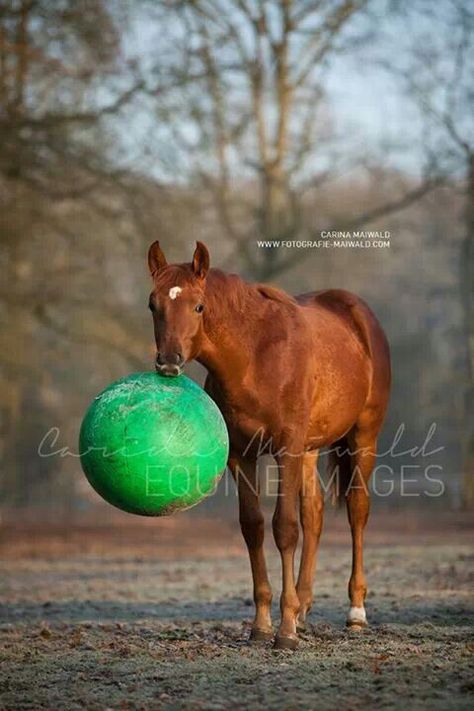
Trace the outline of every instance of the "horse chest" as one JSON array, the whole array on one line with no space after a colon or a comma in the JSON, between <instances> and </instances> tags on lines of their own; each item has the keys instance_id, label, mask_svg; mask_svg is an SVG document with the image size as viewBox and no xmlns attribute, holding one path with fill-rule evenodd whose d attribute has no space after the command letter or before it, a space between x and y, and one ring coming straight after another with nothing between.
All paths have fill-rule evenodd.
<instances>
[{"instance_id":1,"label":"horse chest","mask_svg":"<svg viewBox=\"0 0 474 711\"><path fill-rule=\"evenodd\" d=\"M267 398L258 397L252 388L247 391L242 389L237 393L223 391L218 383L209 378L206 382L206 389L213 398L221 411L226 422L232 448L240 453L251 456L258 456L264 452L260 451L276 436L279 428L276 415L275 403L267 400Z\"/></svg>"},{"instance_id":2,"label":"horse chest","mask_svg":"<svg viewBox=\"0 0 474 711\"><path fill-rule=\"evenodd\" d=\"M240 448L243 446L250 448L252 442L257 438L271 436L271 418L270 413L265 413L262 409L261 404L251 406L250 403L234 403L226 402L221 405L221 409L229 431L231 442L235 444L238 443Z\"/></svg>"}]
</instances>

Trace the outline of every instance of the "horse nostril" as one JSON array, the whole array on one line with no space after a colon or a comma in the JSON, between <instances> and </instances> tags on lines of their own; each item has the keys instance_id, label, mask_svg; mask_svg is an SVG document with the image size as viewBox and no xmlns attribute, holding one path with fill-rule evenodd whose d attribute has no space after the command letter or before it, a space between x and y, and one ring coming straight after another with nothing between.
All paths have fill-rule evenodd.
<instances>
[{"instance_id":1,"label":"horse nostril","mask_svg":"<svg viewBox=\"0 0 474 711\"><path fill-rule=\"evenodd\" d=\"M172 352L166 353L158 352L156 356L156 363L158 366L169 365L176 365L181 367L184 363L184 359L181 353L177 352Z\"/></svg>"}]
</instances>

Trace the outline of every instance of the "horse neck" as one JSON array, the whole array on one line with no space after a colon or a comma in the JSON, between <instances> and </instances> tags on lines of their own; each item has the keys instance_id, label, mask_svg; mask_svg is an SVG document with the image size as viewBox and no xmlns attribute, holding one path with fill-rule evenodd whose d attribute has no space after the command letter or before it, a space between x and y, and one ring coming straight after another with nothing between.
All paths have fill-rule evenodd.
<instances>
[{"instance_id":1,"label":"horse neck","mask_svg":"<svg viewBox=\"0 0 474 711\"><path fill-rule=\"evenodd\" d=\"M234 275L227 275L217 270L211 270L207 278L206 289L206 308L204 322L204 342L198 360L213 375L222 381L240 380L252 359L253 353L251 320L257 306L258 296L253 287Z\"/></svg>"}]
</instances>

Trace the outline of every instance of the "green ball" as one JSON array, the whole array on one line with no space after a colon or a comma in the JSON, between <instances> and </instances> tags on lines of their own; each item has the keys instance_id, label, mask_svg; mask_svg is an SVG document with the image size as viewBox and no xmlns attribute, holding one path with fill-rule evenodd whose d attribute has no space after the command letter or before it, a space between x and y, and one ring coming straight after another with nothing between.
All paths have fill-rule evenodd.
<instances>
[{"instance_id":1,"label":"green ball","mask_svg":"<svg viewBox=\"0 0 474 711\"><path fill-rule=\"evenodd\" d=\"M106 501L127 512L149 516L161 516L193 506L214 491L227 463L229 447L227 428L219 409L202 388L185 376L167 377L151 372L133 374L114 382L94 399L82 422L79 443L82 467L91 485Z\"/></svg>"}]
</instances>

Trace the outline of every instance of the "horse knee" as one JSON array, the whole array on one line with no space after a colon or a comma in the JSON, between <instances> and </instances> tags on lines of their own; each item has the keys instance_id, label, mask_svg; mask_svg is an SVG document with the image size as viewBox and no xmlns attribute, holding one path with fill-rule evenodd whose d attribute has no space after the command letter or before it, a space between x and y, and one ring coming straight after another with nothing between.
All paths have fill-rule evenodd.
<instances>
[{"instance_id":1,"label":"horse knee","mask_svg":"<svg viewBox=\"0 0 474 711\"><path fill-rule=\"evenodd\" d=\"M263 545L264 531L264 518L262 512L258 509L244 510L240 514L239 520L241 529L245 542L249 548L256 547Z\"/></svg>"},{"instance_id":2,"label":"horse knee","mask_svg":"<svg viewBox=\"0 0 474 711\"><path fill-rule=\"evenodd\" d=\"M291 513L291 514L282 512L277 509L275 512L272 523L275 542L279 550L282 552L295 549L298 541L298 523L296 514Z\"/></svg>"}]
</instances>

